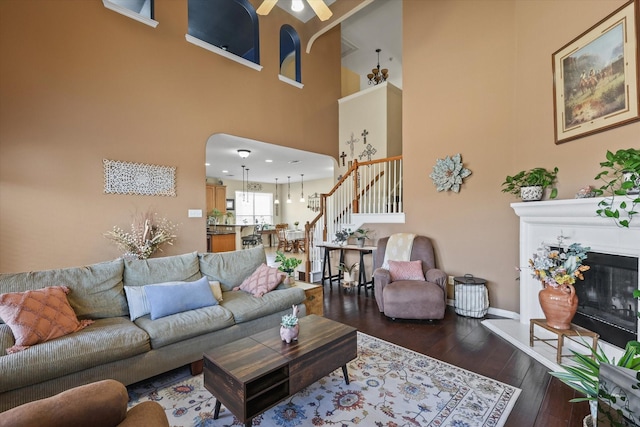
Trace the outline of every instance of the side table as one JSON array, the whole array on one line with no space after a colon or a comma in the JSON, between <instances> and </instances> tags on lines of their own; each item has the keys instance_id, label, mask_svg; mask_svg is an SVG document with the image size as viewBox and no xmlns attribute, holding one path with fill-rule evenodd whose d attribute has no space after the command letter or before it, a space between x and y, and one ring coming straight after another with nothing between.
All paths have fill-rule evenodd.
<instances>
[{"instance_id":1,"label":"side table","mask_svg":"<svg viewBox=\"0 0 640 427\"><path fill-rule=\"evenodd\" d=\"M564 339L566 338L581 345L586 347L585 342L575 339L575 337L587 337L592 339L592 345L594 349L596 349L599 336L600 335L587 329L571 323L570 329L563 330L554 328L548 325L546 319L530 319L530 346L533 347L535 341L541 341L553 348L557 349L556 360L560 365L562 357L571 357L571 355L563 355L562 351L564 344ZM557 338L544 339L534 336L534 327L536 325L548 331L557 335ZM557 341L557 346L550 344L549 341ZM593 356L593 354L589 354L585 356Z\"/></svg>"},{"instance_id":2,"label":"side table","mask_svg":"<svg viewBox=\"0 0 640 427\"><path fill-rule=\"evenodd\" d=\"M321 285L308 283L306 282L296 281L293 286L302 288L305 292L305 301L303 302L306 308L306 315L315 314L323 317L323 297L323 286Z\"/></svg>"}]
</instances>

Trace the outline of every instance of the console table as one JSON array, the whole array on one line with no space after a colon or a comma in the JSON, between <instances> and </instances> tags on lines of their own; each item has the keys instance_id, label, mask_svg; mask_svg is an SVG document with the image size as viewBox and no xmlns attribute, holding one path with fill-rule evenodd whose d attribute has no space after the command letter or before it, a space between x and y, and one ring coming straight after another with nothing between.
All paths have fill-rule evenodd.
<instances>
[{"instance_id":1,"label":"console table","mask_svg":"<svg viewBox=\"0 0 640 427\"><path fill-rule=\"evenodd\" d=\"M370 246L342 245L326 242L322 242L315 245L324 249L321 284L325 284L325 280L329 280L330 287L336 279L339 285L341 277L340 273L333 275L331 272L331 263L330 254L332 250L340 250L339 260L339 264L344 264L344 251L357 251L359 254L359 263L358 294L360 291L361 287L364 287L366 296L368 293L368 287L370 286L373 293L373 271L370 275L371 279L367 281L364 258L365 255L373 255L374 251L377 250L377 246Z\"/></svg>"},{"instance_id":2,"label":"console table","mask_svg":"<svg viewBox=\"0 0 640 427\"><path fill-rule=\"evenodd\" d=\"M587 329L573 324L572 323L570 329L563 330L554 328L548 325L546 319L530 319L530 346L533 347L535 341L541 341L553 348L557 349L556 360L560 365L562 357L571 357L571 355L563 355L562 351L564 344L564 339L566 338L586 347L585 342L580 340L575 339L575 337L592 338L592 347L597 349L598 334ZM535 336L534 331L534 326L540 327L554 334L556 334L557 338L544 339ZM557 341L557 346L550 344L549 341ZM590 353L588 356L594 357Z\"/></svg>"}]
</instances>

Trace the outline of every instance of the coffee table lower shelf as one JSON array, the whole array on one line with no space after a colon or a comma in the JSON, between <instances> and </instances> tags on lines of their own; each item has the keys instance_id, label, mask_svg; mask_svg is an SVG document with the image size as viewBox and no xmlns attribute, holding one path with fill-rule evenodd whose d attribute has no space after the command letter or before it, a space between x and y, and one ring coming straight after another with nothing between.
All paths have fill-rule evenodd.
<instances>
[{"instance_id":1,"label":"coffee table lower shelf","mask_svg":"<svg viewBox=\"0 0 640 427\"><path fill-rule=\"evenodd\" d=\"M347 363L357 357L357 338L356 329L315 315L311 315L300 319L300 331L299 340L289 344L282 342L279 335L279 328L274 328L220 347L204 354L204 385L216 398L214 419L218 418L222 403L246 426L251 426L251 420L258 415L341 366L346 383L349 384Z\"/></svg>"}]
</instances>

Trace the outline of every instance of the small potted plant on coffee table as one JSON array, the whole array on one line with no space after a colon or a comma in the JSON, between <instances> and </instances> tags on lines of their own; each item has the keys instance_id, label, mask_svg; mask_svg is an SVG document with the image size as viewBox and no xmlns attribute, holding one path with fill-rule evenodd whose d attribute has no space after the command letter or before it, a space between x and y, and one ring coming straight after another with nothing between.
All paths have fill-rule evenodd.
<instances>
[{"instance_id":1,"label":"small potted plant on coffee table","mask_svg":"<svg viewBox=\"0 0 640 427\"><path fill-rule=\"evenodd\" d=\"M542 200L544 189L550 186L551 190L549 198L554 199L557 195L557 190L554 185L557 178L558 168L556 167L551 171L540 167L527 170L523 170L512 176L507 176L502 184L502 192L513 194L525 201L531 201Z\"/></svg>"}]
</instances>

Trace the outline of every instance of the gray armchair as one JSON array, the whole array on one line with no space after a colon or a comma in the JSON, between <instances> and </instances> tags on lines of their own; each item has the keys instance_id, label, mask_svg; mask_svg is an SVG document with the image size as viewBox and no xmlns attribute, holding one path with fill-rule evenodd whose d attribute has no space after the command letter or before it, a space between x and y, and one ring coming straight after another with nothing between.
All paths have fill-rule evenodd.
<instances>
[{"instance_id":1,"label":"gray armchair","mask_svg":"<svg viewBox=\"0 0 640 427\"><path fill-rule=\"evenodd\" d=\"M374 266L374 293L379 310L389 318L418 319L444 319L446 304L446 289L447 275L442 271L435 268L435 260L433 247L429 238L424 236L416 236L414 240L410 260L422 260L422 267L426 280L401 280L392 282L389 271L381 267L384 260L388 237L379 239Z\"/></svg>"}]
</instances>

